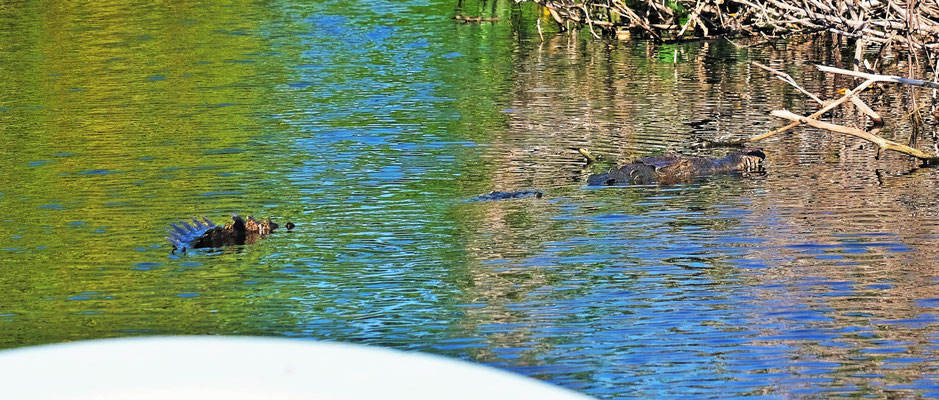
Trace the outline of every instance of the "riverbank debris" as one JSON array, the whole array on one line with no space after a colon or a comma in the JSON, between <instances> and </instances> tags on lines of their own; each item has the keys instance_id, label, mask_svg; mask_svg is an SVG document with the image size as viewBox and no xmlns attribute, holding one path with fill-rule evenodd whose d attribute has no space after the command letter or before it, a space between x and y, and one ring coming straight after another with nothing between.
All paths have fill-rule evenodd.
<instances>
[{"instance_id":1,"label":"riverbank debris","mask_svg":"<svg viewBox=\"0 0 939 400\"><path fill-rule=\"evenodd\" d=\"M559 31L587 28L594 37L632 37L622 32L644 33L656 41L696 40L723 37L756 37L763 43L785 35L820 32L829 32L871 44L925 52L932 68L939 56L939 3L891 0L827 0L680 0L658 1L592 0L514 0L518 2L534 2L548 11L543 13L556 23Z\"/></svg>"}]
</instances>

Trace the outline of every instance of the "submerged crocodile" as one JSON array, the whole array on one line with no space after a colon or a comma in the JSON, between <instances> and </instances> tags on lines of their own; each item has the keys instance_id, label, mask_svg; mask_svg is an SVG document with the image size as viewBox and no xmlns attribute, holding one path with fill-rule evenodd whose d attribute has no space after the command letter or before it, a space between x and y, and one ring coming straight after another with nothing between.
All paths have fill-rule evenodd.
<instances>
[{"instance_id":1,"label":"submerged crocodile","mask_svg":"<svg viewBox=\"0 0 939 400\"><path fill-rule=\"evenodd\" d=\"M502 200L517 199L529 197L542 198L544 194L540 191L534 190L523 190L519 191L507 192L498 191L494 191L487 194L479 195L467 201L469 202L495 201Z\"/></svg>"},{"instance_id":2,"label":"submerged crocodile","mask_svg":"<svg viewBox=\"0 0 939 400\"><path fill-rule=\"evenodd\" d=\"M235 245L250 244L274 231L279 225L273 222L268 218L260 221L249 215L246 220L239 216L232 214L232 220L221 227L204 217L200 220L193 216L191 225L188 221L182 221L178 224L171 224L172 229L168 230L169 235L167 238L173 246L173 251L180 249L184 252L188 249L208 248ZM286 227L288 231L294 227L293 223L287 222Z\"/></svg>"},{"instance_id":3,"label":"submerged crocodile","mask_svg":"<svg viewBox=\"0 0 939 400\"><path fill-rule=\"evenodd\" d=\"M673 184L687 182L699 176L734 173L763 173L763 161L766 156L760 149L746 149L735 151L722 158L685 157L674 154L669 154L658 156L643 157L621 167L613 169L605 173L589 175L587 182L588 186L599 186L641 184Z\"/></svg>"}]
</instances>

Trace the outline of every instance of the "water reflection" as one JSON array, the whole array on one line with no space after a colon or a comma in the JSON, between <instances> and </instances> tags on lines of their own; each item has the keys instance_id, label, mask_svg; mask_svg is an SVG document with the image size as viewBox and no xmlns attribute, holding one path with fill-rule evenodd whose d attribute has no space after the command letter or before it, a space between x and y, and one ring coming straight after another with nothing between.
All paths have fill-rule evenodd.
<instances>
[{"instance_id":1,"label":"water reflection","mask_svg":"<svg viewBox=\"0 0 939 400\"><path fill-rule=\"evenodd\" d=\"M703 184L641 192L643 188L564 192L570 196L545 205L491 206L475 219L483 231L506 226L517 227L488 241L490 234L479 234L484 245L471 246L487 278L478 287L491 288L473 297L487 306L471 309L481 329L511 351L483 348L481 357L503 365L537 365L528 371L595 393L644 396L727 393L817 396L832 393L884 395L902 389L934 390L930 363L935 357L935 314L921 303L936 291L936 275L928 271L936 256L929 248L936 220L933 201L897 189L930 191L933 169L906 174L915 164L892 154L877 162L868 145L809 131L764 143L771 158L771 173L763 179L713 179ZM533 157L523 151L589 146L621 160L662 148L693 153L692 143L700 136L745 135L775 127L776 123L756 110L801 106L744 63L716 64L709 60L734 49L721 43L681 49L701 63L649 66L605 48L565 38L547 42L533 50L534 74L520 76L513 114L512 134L491 152L501 187L529 186L540 176L513 164L542 166L541 186L564 186L562 177L583 173L569 162L560 162L567 173L557 174L558 163L533 161L577 156L544 151ZM600 57L622 73L621 84L607 84L605 69L567 67L571 59L588 64ZM845 83L814 75L823 85L809 89L830 93ZM620 94L644 78L663 89ZM799 57L757 52L749 57L785 58L793 69L802 66ZM584 81L606 84L615 89L593 93L582 87ZM904 137L910 130L898 112L894 135ZM602 358L615 367L598 372L590 357ZM623 114L596 115L608 103ZM550 352L533 345L545 339L555 345ZM553 368L536 367L547 358ZM518 238L539 237L530 244ZM657 104L661 96L671 103Z\"/></svg>"},{"instance_id":2,"label":"water reflection","mask_svg":"<svg viewBox=\"0 0 939 400\"><path fill-rule=\"evenodd\" d=\"M667 149L691 154L720 155L691 145L702 137L743 136L779 126L766 111L782 107L799 113L813 107L746 61L753 59L789 71L806 89L829 95L852 82L814 72L811 62L842 64L832 42L790 42L783 48L737 49L725 41L662 46L646 43L606 43L579 37L547 35L545 43L517 21L464 25L447 19L453 4L408 2L210 5L182 3L133 7L111 3L46 9L10 6L0 13L0 70L12 78L0 82L0 124L5 141L0 166L0 225L1 347L140 334L254 334L362 342L446 354L518 371L604 398L767 396L933 396L937 394L936 231L935 169L919 169L899 155L886 154L878 161L868 144L804 129L763 143L770 173L762 177L720 177L672 187L585 188L582 180L599 166L587 166L573 149L586 146L612 163ZM162 236L168 223L193 214L220 218L232 211L295 221L298 229L209 255L172 256ZM891 122L883 134L901 141L910 134L903 97L888 88L873 104ZM464 202L482 192L541 189L546 197L494 202ZM531 18L534 10L492 1L478 11ZM863 125L860 115L838 112L832 118Z\"/></svg>"}]
</instances>

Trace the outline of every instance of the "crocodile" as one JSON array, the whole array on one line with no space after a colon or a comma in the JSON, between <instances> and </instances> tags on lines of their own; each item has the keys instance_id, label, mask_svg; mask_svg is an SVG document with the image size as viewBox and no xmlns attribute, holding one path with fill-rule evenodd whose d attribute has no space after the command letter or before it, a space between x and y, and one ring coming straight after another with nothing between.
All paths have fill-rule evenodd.
<instances>
[{"instance_id":1,"label":"crocodile","mask_svg":"<svg viewBox=\"0 0 939 400\"><path fill-rule=\"evenodd\" d=\"M469 202L495 201L502 200L519 199L528 197L543 198L543 192L536 190L522 190L520 191L506 192L498 191L494 191L487 194L480 195L466 201Z\"/></svg>"},{"instance_id":2,"label":"crocodile","mask_svg":"<svg viewBox=\"0 0 939 400\"><path fill-rule=\"evenodd\" d=\"M720 174L743 173L764 173L763 160L767 157L760 149L745 149L734 151L722 158L686 157L671 153L659 156L641 157L630 163L601 174L594 174L589 176L587 182L588 186L604 186L637 184L641 185L656 184L673 184L689 182L695 177Z\"/></svg>"},{"instance_id":3,"label":"crocodile","mask_svg":"<svg viewBox=\"0 0 939 400\"><path fill-rule=\"evenodd\" d=\"M184 253L187 249L210 248L234 245L250 244L269 234L280 226L268 218L260 221L251 216L247 216L247 220L233 213L232 221L220 226L214 223L205 217L201 219L191 218L192 223L181 221L177 224L170 224L168 240L173 245L173 252L180 248ZM293 223L289 222L285 225L288 231L294 227Z\"/></svg>"}]
</instances>

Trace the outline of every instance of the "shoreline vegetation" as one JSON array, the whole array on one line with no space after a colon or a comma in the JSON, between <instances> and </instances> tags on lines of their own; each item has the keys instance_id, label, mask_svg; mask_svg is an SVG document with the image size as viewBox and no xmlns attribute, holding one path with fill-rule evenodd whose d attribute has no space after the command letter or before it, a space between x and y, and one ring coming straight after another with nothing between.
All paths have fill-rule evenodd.
<instances>
[{"instance_id":1,"label":"shoreline vegetation","mask_svg":"<svg viewBox=\"0 0 939 400\"><path fill-rule=\"evenodd\" d=\"M716 38L754 37L768 40L796 34L823 32L832 32L874 48L897 47L923 54L929 59L929 67L935 71L939 54L939 2L926 0L667 0L514 0L518 2L531 2L540 5L562 31L585 28L596 38L605 37L624 39L640 34L659 41L669 41Z\"/></svg>"},{"instance_id":2,"label":"shoreline vegetation","mask_svg":"<svg viewBox=\"0 0 939 400\"><path fill-rule=\"evenodd\" d=\"M736 146L765 139L804 125L867 140L878 146L877 159L882 151L896 151L918 159L925 165L939 164L939 143L935 129L925 129L923 113L930 112L939 121L939 4L938 0L575 0L512 0L516 3L536 3L543 14L535 20L539 36L545 41L541 21L554 22L559 32L574 32L585 28L593 37L623 40L645 38L664 43L723 38L739 49L768 44L797 35L816 34L831 34L839 41L854 45L853 71L818 64L819 69L828 73L852 76L863 83L853 89L842 89L842 97L826 101L803 89L786 73L764 65L753 63L818 102L821 109L807 117L784 110L774 110L770 114L790 122L784 127L744 139L721 141L706 141L703 147ZM915 127L907 145L876 136L885 121L858 96L870 85L887 82L908 85L914 108L908 117ZM923 80L879 73L885 53L891 50L906 54L909 75L927 74ZM838 124L819 121L820 117L844 103L853 105L867 120ZM932 131L932 154L914 148L917 143L916 132ZM932 89L931 104L917 105L913 86ZM490 17L468 17L458 14L455 19L467 22L485 22L498 20ZM458 0L457 11L461 10L463 1Z\"/></svg>"}]
</instances>

